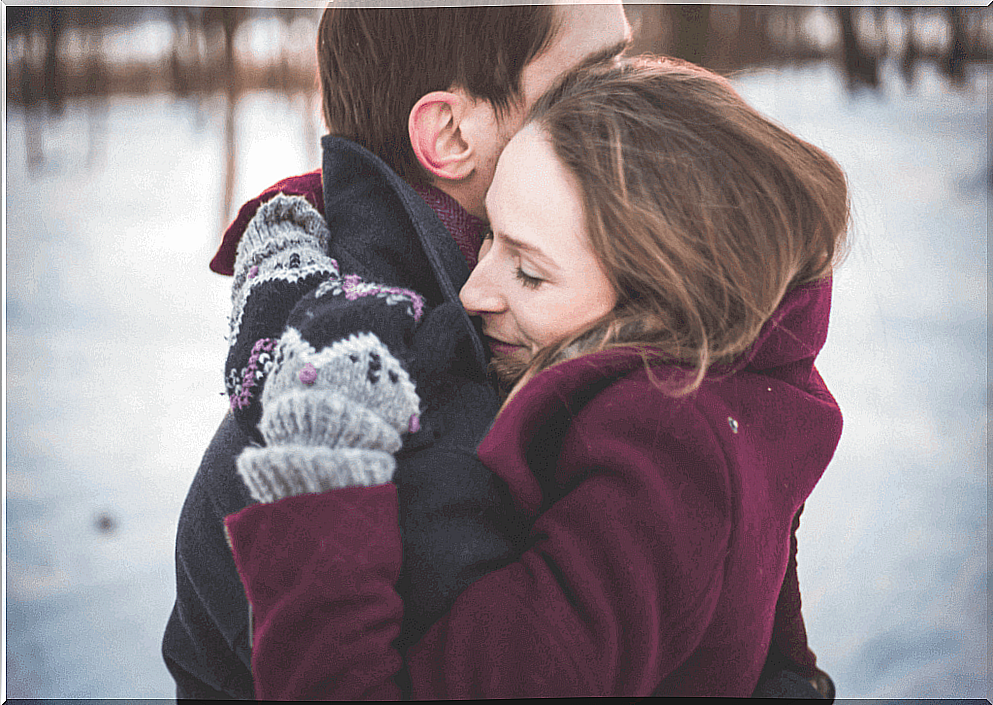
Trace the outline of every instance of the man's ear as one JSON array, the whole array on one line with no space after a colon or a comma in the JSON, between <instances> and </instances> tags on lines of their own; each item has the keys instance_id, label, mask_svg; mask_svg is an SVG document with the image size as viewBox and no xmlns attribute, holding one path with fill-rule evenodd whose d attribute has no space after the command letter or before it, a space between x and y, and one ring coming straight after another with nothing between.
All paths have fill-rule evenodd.
<instances>
[{"instance_id":1,"label":"man's ear","mask_svg":"<svg viewBox=\"0 0 993 705\"><path fill-rule=\"evenodd\" d=\"M460 122L467 112L469 105L464 97L456 93L444 91L436 91L422 96L410 111L408 125L410 141L418 161L427 172L435 177L449 181L461 180L469 176L475 168L474 149L464 140L460 127Z\"/></svg>"}]
</instances>

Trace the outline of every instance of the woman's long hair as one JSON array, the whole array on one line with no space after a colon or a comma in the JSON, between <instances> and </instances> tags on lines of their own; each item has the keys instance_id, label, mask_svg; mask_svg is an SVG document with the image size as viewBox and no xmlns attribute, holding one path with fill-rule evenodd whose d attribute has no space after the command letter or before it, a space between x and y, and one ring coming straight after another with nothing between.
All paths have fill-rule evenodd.
<instances>
[{"instance_id":1,"label":"woman's long hair","mask_svg":"<svg viewBox=\"0 0 993 705\"><path fill-rule=\"evenodd\" d=\"M641 57L610 68L593 68L568 75L534 107L529 120L548 140L558 158L580 185L590 243L619 297L615 310L586 330L538 353L519 374L531 374L570 356L620 346L638 346L647 360L659 359L682 366L686 373L665 388L677 396L698 388L711 365L729 363L748 349L789 288L830 276L844 250L849 213L846 179L838 164L824 152L784 130L745 103L724 77L680 60Z\"/></svg>"}]
</instances>

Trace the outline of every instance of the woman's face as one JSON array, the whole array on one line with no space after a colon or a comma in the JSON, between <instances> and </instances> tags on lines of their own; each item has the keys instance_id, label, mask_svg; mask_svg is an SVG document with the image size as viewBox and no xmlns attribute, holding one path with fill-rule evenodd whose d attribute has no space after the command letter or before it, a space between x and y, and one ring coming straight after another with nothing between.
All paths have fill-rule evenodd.
<instances>
[{"instance_id":1,"label":"woman's face","mask_svg":"<svg viewBox=\"0 0 993 705\"><path fill-rule=\"evenodd\" d=\"M494 354L526 363L539 350L581 331L615 307L617 297L590 246L579 187L558 160L543 134L529 125L512 138L500 156L485 202L492 235L481 246L479 262L461 291L461 301L470 314L482 316L484 332Z\"/></svg>"}]
</instances>

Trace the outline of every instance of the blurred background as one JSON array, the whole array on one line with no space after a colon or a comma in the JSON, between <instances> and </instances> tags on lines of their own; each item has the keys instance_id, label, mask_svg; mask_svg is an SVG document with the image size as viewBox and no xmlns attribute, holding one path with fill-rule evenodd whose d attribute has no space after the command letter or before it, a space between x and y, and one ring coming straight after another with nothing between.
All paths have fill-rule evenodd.
<instances>
[{"instance_id":1,"label":"blurred background","mask_svg":"<svg viewBox=\"0 0 993 705\"><path fill-rule=\"evenodd\" d=\"M181 6L5 6L5 420L6 696L13 698L161 698L175 693L158 648L174 596L173 540L179 511L200 459L226 408L222 373L231 281L207 269L224 227L241 203L281 178L318 167L321 127L314 50L320 8ZM730 74L742 95L764 112L837 158L849 176L853 208L852 253L836 276L832 328L818 367L845 412L845 432L834 460L806 506L800 532L800 577L810 643L843 698L988 698L987 365L987 228L991 178L988 85L993 13L978 7L629 4L626 11L636 32L635 50L677 55Z\"/></svg>"}]
</instances>

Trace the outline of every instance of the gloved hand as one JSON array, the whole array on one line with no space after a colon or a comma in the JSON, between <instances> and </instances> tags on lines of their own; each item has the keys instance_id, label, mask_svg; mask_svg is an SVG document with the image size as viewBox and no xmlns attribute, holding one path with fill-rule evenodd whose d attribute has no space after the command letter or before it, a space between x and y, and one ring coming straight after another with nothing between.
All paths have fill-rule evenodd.
<instances>
[{"instance_id":1,"label":"gloved hand","mask_svg":"<svg viewBox=\"0 0 993 705\"><path fill-rule=\"evenodd\" d=\"M374 448L394 453L402 446L401 435L417 428L419 400L413 383L399 362L375 334L369 332L353 334L317 352L292 327L281 340L276 367L266 383L262 398L263 414L259 429L267 445L293 443L334 447ZM375 424L360 422L362 414L376 420ZM301 415L304 407L316 414Z\"/></svg>"},{"instance_id":2,"label":"gloved hand","mask_svg":"<svg viewBox=\"0 0 993 705\"><path fill-rule=\"evenodd\" d=\"M266 448L247 448L238 459L238 469L255 499L273 501L286 496L354 485L373 485L390 481L396 465L392 455L402 447L402 434L418 430L420 400L402 360L409 364L413 356L411 344L425 304L417 293L363 281L353 275L326 280L299 301L287 319L287 326L276 347L261 397L261 416L258 428Z\"/></svg>"},{"instance_id":3,"label":"gloved hand","mask_svg":"<svg viewBox=\"0 0 993 705\"><path fill-rule=\"evenodd\" d=\"M235 418L245 432L254 435L260 417L259 398L267 375L272 366L275 345L285 330L290 313L302 298L321 284L340 280L337 263L327 255L329 231L321 215L302 197L278 194L258 209L239 242L234 268L228 354L225 366L225 384Z\"/></svg>"},{"instance_id":4,"label":"gloved hand","mask_svg":"<svg viewBox=\"0 0 993 705\"><path fill-rule=\"evenodd\" d=\"M391 481L395 467L394 453L402 447L402 434L418 429L419 399L407 372L373 333L357 333L317 352L292 328L281 339L275 367L266 382L262 398L262 417L258 428L267 445L263 448L246 448L237 460L237 468L254 498L269 503L285 497L349 486L370 486Z\"/></svg>"},{"instance_id":5,"label":"gloved hand","mask_svg":"<svg viewBox=\"0 0 993 705\"><path fill-rule=\"evenodd\" d=\"M278 194L260 207L249 223L239 242L235 261L232 299L235 304L249 286L269 279L269 275L281 271L284 279L295 279L294 274L307 271L311 266L328 267L337 276L337 265L327 254L330 234L324 218L304 197Z\"/></svg>"}]
</instances>

